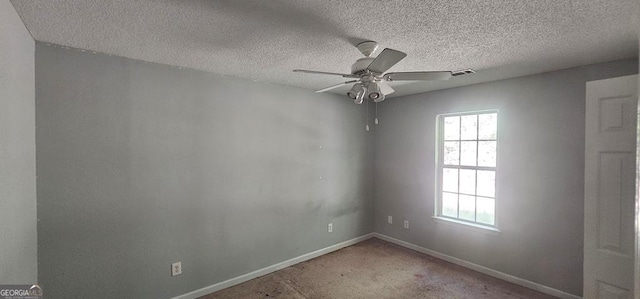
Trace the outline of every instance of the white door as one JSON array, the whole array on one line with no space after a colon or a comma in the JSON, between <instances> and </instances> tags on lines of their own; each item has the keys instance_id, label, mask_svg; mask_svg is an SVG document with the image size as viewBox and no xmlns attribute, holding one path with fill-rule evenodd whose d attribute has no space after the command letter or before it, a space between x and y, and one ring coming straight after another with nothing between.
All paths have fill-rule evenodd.
<instances>
[{"instance_id":1,"label":"white door","mask_svg":"<svg viewBox=\"0 0 640 299\"><path fill-rule=\"evenodd\" d=\"M588 82L586 92L585 186L584 243L584 298L632 298L634 285L634 252L635 184L637 93L638 76L634 75Z\"/></svg>"}]
</instances>

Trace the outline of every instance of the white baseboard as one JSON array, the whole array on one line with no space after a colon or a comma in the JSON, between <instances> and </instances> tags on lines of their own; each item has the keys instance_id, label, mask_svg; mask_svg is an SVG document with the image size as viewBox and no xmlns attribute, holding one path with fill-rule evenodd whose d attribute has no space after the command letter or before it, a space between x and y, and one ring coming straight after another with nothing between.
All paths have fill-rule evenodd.
<instances>
[{"instance_id":1,"label":"white baseboard","mask_svg":"<svg viewBox=\"0 0 640 299\"><path fill-rule=\"evenodd\" d=\"M565 299L580 299L581 297L530 281L460 259L404 241L378 233L371 233L349 240L306 254L236 277L172 298L175 299L193 299L227 288L247 281L282 269L323 255L363 241L375 237L393 243L397 245L423 253L482 273L491 276L547 294Z\"/></svg>"},{"instance_id":2,"label":"white baseboard","mask_svg":"<svg viewBox=\"0 0 640 299\"><path fill-rule=\"evenodd\" d=\"M457 258L435 251L407 242L378 233L373 233L373 237L381 239L409 249L410 249L441 259L476 271L487 275L541 292L550 295L565 299L580 299L581 297L568 293L546 286L524 279L517 277L492 269L479 265Z\"/></svg>"},{"instance_id":3,"label":"white baseboard","mask_svg":"<svg viewBox=\"0 0 640 299\"><path fill-rule=\"evenodd\" d=\"M247 281L282 269L323 255L358 243L371 238L374 237L374 233L370 233L359 237L336 244L319 250L296 257L258 270L211 285L173 298L174 299L194 299Z\"/></svg>"}]
</instances>

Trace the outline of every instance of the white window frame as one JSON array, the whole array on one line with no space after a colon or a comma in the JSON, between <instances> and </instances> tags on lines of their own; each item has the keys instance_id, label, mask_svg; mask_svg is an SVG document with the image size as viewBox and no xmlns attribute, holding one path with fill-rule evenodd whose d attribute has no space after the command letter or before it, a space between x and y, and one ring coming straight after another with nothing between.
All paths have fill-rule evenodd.
<instances>
[{"instance_id":1,"label":"white window frame","mask_svg":"<svg viewBox=\"0 0 640 299\"><path fill-rule=\"evenodd\" d=\"M435 175L436 179L435 186L435 191L434 220L440 223L450 224L464 228L499 234L498 223L498 173L499 166L498 161L498 154L499 148L498 144L499 136L499 129L496 129L496 167L474 166L465 166L459 165L453 167L459 169L490 170L495 171L496 178L495 182L494 207L494 224L492 225L443 215L442 211L443 175L443 168L445 168L444 159L444 121L445 117L455 116L476 115L496 113L497 117L496 121L499 127L500 112L496 109L482 110L440 114L436 116L436 160ZM478 135L474 141L482 141L486 139L480 139ZM449 164L446 168L452 168ZM477 149L475 154L478 155ZM476 162L478 157L476 155ZM478 125L478 131L480 126Z\"/></svg>"}]
</instances>

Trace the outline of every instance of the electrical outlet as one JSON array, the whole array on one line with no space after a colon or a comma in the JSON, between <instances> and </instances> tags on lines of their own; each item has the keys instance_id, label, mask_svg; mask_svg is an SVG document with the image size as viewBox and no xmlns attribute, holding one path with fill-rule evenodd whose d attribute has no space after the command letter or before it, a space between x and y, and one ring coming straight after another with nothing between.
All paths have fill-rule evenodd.
<instances>
[{"instance_id":1,"label":"electrical outlet","mask_svg":"<svg viewBox=\"0 0 640 299\"><path fill-rule=\"evenodd\" d=\"M181 275L182 273L181 266L181 262L175 262L177 263L173 263L171 269L171 275L174 276Z\"/></svg>"},{"instance_id":2,"label":"electrical outlet","mask_svg":"<svg viewBox=\"0 0 640 299\"><path fill-rule=\"evenodd\" d=\"M328 231L330 234L333 230L333 225L334 224L330 223L328 225Z\"/></svg>"},{"instance_id":3,"label":"electrical outlet","mask_svg":"<svg viewBox=\"0 0 640 299\"><path fill-rule=\"evenodd\" d=\"M393 219L392 216L388 216L388 220L387 220L389 224L392 224L393 223Z\"/></svg>"},{"instance_id":4,"label":"electrical outlet","mask_svg":"<svg viewBox=\"0 0 640 299\"><path fill-rule=\"evenodd\" d=\"M404 227L405 229L409 229L409 221L408 220L404 220Z\"/></svg>"}]
</instances>

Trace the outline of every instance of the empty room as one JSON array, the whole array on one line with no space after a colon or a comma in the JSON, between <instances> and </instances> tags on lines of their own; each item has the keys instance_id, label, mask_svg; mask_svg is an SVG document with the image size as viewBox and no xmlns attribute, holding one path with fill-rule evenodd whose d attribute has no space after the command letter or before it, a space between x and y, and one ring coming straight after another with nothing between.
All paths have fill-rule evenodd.
<instances>
[{"instance_id":1,"label":"empty room","mask_svg":"<svg viewBox=\"0 0 640 299\"><path fill-rule=\"evenodd\" d=\"M314 1L206 0L0 0L0 298L19 298L640 298L640 212L637 163L640 3L636 0L505 1L501 0Z\"/></svg>"}]
</instances>

